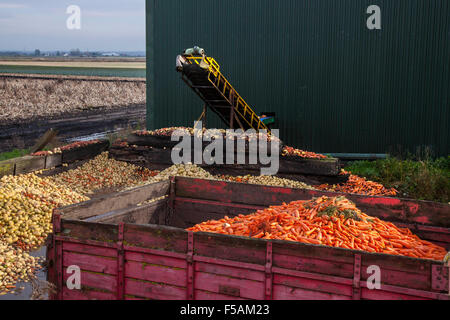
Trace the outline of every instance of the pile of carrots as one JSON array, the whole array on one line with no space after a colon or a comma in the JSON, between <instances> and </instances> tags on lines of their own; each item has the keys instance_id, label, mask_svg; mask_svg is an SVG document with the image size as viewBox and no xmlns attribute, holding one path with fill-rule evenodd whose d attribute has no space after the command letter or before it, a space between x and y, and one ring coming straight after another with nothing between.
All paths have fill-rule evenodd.
<instances>
[{"instance_id":1,"label":"pile of carrots","mask_svg":"<svg viewBox=\"0 0 450 320\"><path fill-rule=\"evenodd\" d=\"M127 141L123 141L119 139L115 141L112 145L114 147L129 147L129 143Z\"/></svg>"},{"instance_id":2,"label":"pile of carrots","mask_svg":"<svg viewBox=\"0 0 450 320\"><path fill-rule=\"evenodd\" d=\"M153 170L149 170L145 168L139 167L136 170L136 174L139 176L142 181L147 181L151 178L157 176L160 172L161 171Z\"/></svg>"},{"instance_id":3,"label":"pile of carrots","mask_svg":"<svg viewBox=\"0 0 450 320\"><path fill-rule=\"evenodd\" d=\"M346 175L349 174L349 178L347 182L342 184L334 185L325 184L314 187L319 190L337 192L352 193L365 195L382 196L395 196L399 193L396 189L392 188L389 189L384 187L382 184L368 180L364 178L354 175L349 172L342 170L342 174Z\"/></svg>"},{"instance_id":4,"label":"pile of carrots","mask_svg":"<svg viewBox=\"0 0 450 320\"><path fill-rule=\"evenodd\" d=\"M232 218L226 217L220 220L208 221L197 225L186 230L197 232L207 232L266 239L272 239L292 241L350 249L360 250L375 253L382 253L442 261L446 254L446 249L421 239L406 228L399 228L394 225L363 213L350 201L344 197L336 197L330 198L325 196L307 201L296 201L278 206L273 206L249 215L242 215Z\"/></svg>"},{"instance_id":5,"label":"pile of carrots","mask_svg":"<svg viewBox=\"0 0 450 320\"><path fill-rule=\"evenodd\" d=\"M237 177L229 175L220 175L216 176L218 179L223 180L234 182L243 183L248 183L248 181L250 177L249 175L247 176L239 176Z\"/></svg>"},{"instance_id":6,"label":"pile of carrots","mask_svg":"<svg viewBox=\"0 0 450 320\"><path fill-rule=\"evenodd\" d=\"M71 150L83 147L87 147L85 146L96 144L102 142L99 140L91 140L89 141L82 141L71 143L71 144L60 147L61 150L63 151L67 150Z\"/></svg>"},{"instance_id":7,"label":"pile of carrots","mask_svg":"<svg viewBox=\"0 0 450 320\"><path fill-rule=\"evenodd\" d=\"M50 154L48 151L39 151L34 153L30 154L33 156L46 156Z\"/></svg>"},{"instance_id":8,"label":"pile of carrots","mask_svg":"<svg viewBox=\"0 0 450 320\"><path fill-rule=\"evenodd\" d=\"M312 152L302 150L287 146L285 146L282 151L282 156L295 156L303 158L316 159L325 159L326 157L325 155L319 154Z\"/></svg>"}]
</instances>

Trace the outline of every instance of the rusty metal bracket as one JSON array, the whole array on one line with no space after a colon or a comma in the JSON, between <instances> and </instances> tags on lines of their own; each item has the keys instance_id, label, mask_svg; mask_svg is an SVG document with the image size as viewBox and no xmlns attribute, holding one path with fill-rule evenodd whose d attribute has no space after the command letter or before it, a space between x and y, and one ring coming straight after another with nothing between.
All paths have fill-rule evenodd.
<instances>
[{"instance_id":1,"label":"rusty metal bracket","mask_svg":"<svg viewBox=\"0 0 450 320\"><path fill-rule=\"evenodd\" d=\"M447 270L448 284L448 294L450 297L450 252L448 252L446 256L446 260L445 265Z\"/></svg>"},{"instance_id":2,"label":"rusty metal bracket","mask_svg":"<svg viewBox=\"0 0 450 320\"><path fill-rule=\"evenodd\" d=\"M444 264L446 269L447 269L448 287L448 294L450 297L450 251L449 251L444 258Z\"/></svg>"},{"instance_id":3,"label":"rusty metal bracket","mask_svg":"<svg viewBox=\"0 0 450 320\"><path fill-rule=\"evenodd\" d=\"M265 283L265 300L272 300L272 295L273 275L272 271L273 259L273 245L271 241L267 242L266 253L265 275L266 276Z\"/></svg>"},{"instance_id":4,"label":"rusty metal bracket","mask_svg":"<svg viewBox=\"0 0 450 320\"><path fill-rule=\"evenodd\" d=\"M174 177L170 177L169 197L168 200L168 208L166 216L164 220L165 221L165 225L170 225L170 223L171 219L174 214L175 198L175 192L176 178Z\"/></svg>"},{"instance_id":5,"label":"rusty metal bracket","mask_svg":"<svg viewBox=\"0 0 450 320\"><path fill-rule=\"evenodd\" d=\"M432 272L431 276L432 276L431 280L432 290L442 292L448 293L450 296L450 277L449 273L450 271L450 267L447 265L432 265Z\"/></svg>"},{"instance_id":6,"label":"rusty metal bracket","mask_svg":"<svg viewBox=\"0 0 450 320\"><path fill-rule=\"evenodd\" d=\"M353 285L352 298L354 300L360 300L361 298L361 288L360 284L361 278L361 255L359 254L355 254L354 261Z\"/></svg>"},{"instance_id":7,"label":"rusty metal bracket","mask_svg":"<svg viewBox=\"0 0 450 320\"><path fill-rule=\"evenodd\" d=\"M188 232L188 249L186 257L187 263L187 300L193 300L194 298L194 261L193 257L194 253L194 233L192 232Z\"/></svg>"},{"instance_id":8,"label":"rusty metal bracket","mask_svg":"<svg viewBox=\"0 0 450 320\"><path fill-rule=\"evenodd\" d=\"M125 274L124 270L125 262L125 257L123 244L124 238L124 224L125 223L121 222L118 225L118 230L117 253L117 299L119 300L123 300L124 298L124 282Z\"/></svg>"}]
</instances>

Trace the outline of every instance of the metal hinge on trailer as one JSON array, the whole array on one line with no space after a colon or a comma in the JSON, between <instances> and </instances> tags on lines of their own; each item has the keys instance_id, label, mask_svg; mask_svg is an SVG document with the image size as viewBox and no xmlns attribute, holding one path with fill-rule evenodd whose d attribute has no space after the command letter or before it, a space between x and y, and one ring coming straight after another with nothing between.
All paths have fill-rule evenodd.
<instances>
[{"instance_id":1,"label":"metal hinge on trailer","mask_svg":"<svg viewBox=\"0 0 450 320\"><path fill-rule=\"evenodd\" d=\"M361 298L361 287L360 283L361 279L361 255L359 254L355 254L354 259L354 269L353 278L352 299L355 300L360 300Z\"/></svg>"},{"instance_id":2,"label":"metal hinge on trailer","mask_svg":"<svg viewBox=\"0 0 450 320\"><path fill-rule=\"evenodd\" d=\"M188 245L186 258L187 264L187 300L194 300L194 257L193 259L194 251L194 234L191 230L188 233Z\"/></svg>"},{"instance_id":3,"label":"metal hinge on trailer","mask_svg":"<svg viewBox=\"0 0 450 320\"><path fill-rule=\"evenodd\" d=\"M447 270L448 284L448 294L450 297L450 251L449 251L444 258L444 262Z\"/></svg>"},{"instance_id":4,"label":"metal hinge on trailer","mask_svg":"<svg viewBox=\"0 0 450 320\"><path fill-rule=\"evenodd\" d=\"M273 246L272 242L267 242L266 253L265 275L265 300L272 300L273 275L272 271L273 261Z\"/></svg>"},{"instance_id":5,"label":"metal hinge on trailer","mask_svg":"<svg viewBox=\"0 0 450 320\"><path fill-rule=\"evenodd\" d=\"M169 197L168 198L168 210L167 214L165 218L165 225L170 225L170 221L174 213L175 192L176 177L170 177Z\"/></svg>"},{"instance_id":6,"label":"metal hinge on trailer","mask_svg":"<svg viewBox=\"0 0 450 320\"><path fill-rule=\"evenodd\" d=\"M450 251L446 256L446 265L448 281L448 294L450 297L450 259L449 261L450 257Z\"/></svg>"},{"instance_id":7,"label":"metal hinge on trailer","mask_svg":"<svg viewBox=\"0 0 450 320\"><path fill-rule=\"evenodd\" d=\"M432 265L432 275L431 273L432 280L432 290L441 292L445 292L445 294L450 296L450 267L448 259L444 264L445 265Z\"/></svg>"},{"instance_id":8,"label":"metal hinge on trailer","mask_svg":"<svg viewBox=\"0 0 450 320\"><path fill-rule=\"evenodd\" d=\"M117 299L119 300L123 300L124 298L124 294L125 288L124 290L125 282L124 284L125 274L124 268L125 266L125 258L123 242L124 240L124 224L125 223L121 222L118 225L118 230L117 253Z\"/></svg>"}]
</instances>

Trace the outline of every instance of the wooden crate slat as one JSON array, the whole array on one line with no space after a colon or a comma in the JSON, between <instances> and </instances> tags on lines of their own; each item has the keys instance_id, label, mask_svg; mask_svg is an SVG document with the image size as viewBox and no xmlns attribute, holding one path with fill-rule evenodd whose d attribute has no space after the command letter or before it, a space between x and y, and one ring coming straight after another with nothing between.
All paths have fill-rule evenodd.
<instances>
[{"instance_id":1,"label":"wooden crate slat","mask_svg":"<svg viewBox=\"0 0 450 320\"><path fill-rule=\"evenodd\" d=\"M125 278L125 295L130 295L145 298L157 300L182 300L186 299L186 289L167 285L162 285L157 283L131 279L129 278Z\"/></svg>"},{"instance_id":2,"label":"wooden crate slat","mask_svg":"<svg viewBox=\"0 0 450 320\"><path fill-rule=\"evenodd\" d=\"M169 190L170 181L163 181L161 182L140 187L130 190L102 196L95 199L65 207L58 210L66 219L85 219L102 214L117 210L123 209L132 206L150 199L158 198L167 194Z\"/></svg>"},{"instance_id":3,"label":"wooden crate slat","mask_svg":"<svg viewBox=\"0 0 450 320\"><path fill-rule=\"evenodd\" d=\"M75 265L79 267L81 270L95 272L104 274L115 275L117 274L117 260L114 258L110 258L90 255L82 254L77 253L63 250L63 266L67 267Z\"/></svg>"},{"instance_id":4,"label":"wooden crate slat","mask_svg":"<svg viewBox=\"0 0 450 320\"><path fill-rule=\"evenodd\" d=\"M125 229L124 240L128 245L138 246L146 248L156 249L177 252L186 253L187 249L187 239L186 232L182 230L168 227L159 228L155 225L146 226L132 225L126 225Z\"/></svg>"},{"instance_id":5,"label":"wooden crate slat","mask_svg":"<svg viewBox=\"0 0 450 320\"><path fill-rule=\"evenodd\" d=\"M103 274L98 272L90 272L81 270L81 284L82 288L85 287L96 289L99 291L108 291L112 293L115 293L117 289L117 277L112 275ZM67 289L66 283L68 279L71 275L67 272L67 268L63 267L63 287Z\"/></svg>"},{"instance_id":6,"label":"wooden crate slat","mask_svg":"<svg viewBox=\"0 0 450 320\"><path fill-rule=\"evenodd\" d=\"M70 290L64 286L62 294L64 300L114 300L116 299L116 295L112 293L105 292L85 289L81 290Z\"/></svg>"},{"instance_id":7,"label":"wooden crate slat","mask_svg":"<svg viewBox=\"0 0 450 320\"><path fill-rule=\"evenodd\" d=\"M70 251L75 253L79 253L103 257L107 257L116 258L117 256L117 250L115 249L89 245L76 243L64 242L63 243L63 250L66 251Z\"/></svg>"},{"instance_id":8,"label":"wooden crate slat","mask_svg":"<svg viewBox=\"0 0 450 320\"><path fill-rule=\"evenodd\" d=\"M244 298L226 295L202 290L195 289L197 290L194 290L194 296L196 300L226 300L233 301L250 300Z\"/></svg>"},{"instance_id":9,"label":"wooden crate slat","mask_svg":"<svg viewBox=\"0 0 450 320\"><path fill-rule=\"evenodd\" d=\"M429 300L431 299L416 296L397 293L383 290L371 290L366 288L362 288L361 291L361 299L370 300Z\"/></svg>"},{"instance_id":10,"label":"wooden crate slat","mask_svg":"<svg viewBox=\"0 0 450 320\"><path fill-rule=\"evenodd\" d=\"M234 297L238 297L252 299L260 300L264 299L264 284L263 282L234 278L201 272L196 272L194 281L196 289L217 293Z\"/></svg>"},{"instance_id":11,"label":"wooden crate slat","mask_svg":"<svg viewBox=\"0 0 450 320\"><path fill-rule=\"evenodd\" d=\"M125 261L132 261L145 263L157 265L161 266L165 266L173 268L186 269L187 265L186 260L171 257L163 256L159 256L154 254L135 252L130 251L126 249L125 256Z\"/></svg>"},{"instance_id":12,"label":"wooden crate slat","mask_svg":"<svg viewBox=\"0 0 450 320\"><path fill-rule=\"evenodd\" d=\"M351 300L352 298L348 296L321 292L312 290L306 290L304 289L275 284L273 287L273 299L278 300Z\"/></svg>"},{"instance_id":13,"label":"wooden crate slat","mask_svg":"<svg viewBox=\"0 0 450 320\"><path fill-rule=\"evenodd\" d=\"M329 260L321 259L319 257L315 258L298 256L294 256L282 255L274 253L273 258L274 265L278 267L290 270L296 270L306 272L310 272L335 276L347 278L353 278L353 263L345 263L337 261L333 261L331 256Z\"/></svg>"},{"instance_id":14,"label":"wooden crate slat","mask_svg":"<svg viewBox=\"0 0 450 320\"><path fill-rule=\"evenodd\" d=\"M166 266L158 266L144 262L127 261L125 264L125 277L153 282L158 282L164 284L172 285L182 287L186 287L186 270L173 268Z\"/></svg>"},{"instance_id":15,"label":"wooden crate slat","mask_svg":"<svg viewBox=\"0 0 450 320\"><path fill-rule=\"evenodd\" d=\"M255 281L259 281L263 282L265 279L265 274L260 271L255 271L243 268L234 267L230 266L226 266L218 264L197 262L195 264L195 271L226 276L235 278L252 280Z\"/></svg>"}]
</instances>

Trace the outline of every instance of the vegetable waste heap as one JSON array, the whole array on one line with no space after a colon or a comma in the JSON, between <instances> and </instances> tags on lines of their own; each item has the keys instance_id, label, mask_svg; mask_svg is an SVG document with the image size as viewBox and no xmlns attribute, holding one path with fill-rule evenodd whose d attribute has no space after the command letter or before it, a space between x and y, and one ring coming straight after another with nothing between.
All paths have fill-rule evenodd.
<instances>
[{"instance_id":1,"label":"vegetable waste heap","mask_svg":"<svg viewBox=\"0 0 450 320\"><path fill-rule=\"evenodd\" d=\"M303 158L316 159L324 159L328 158L325 155L319 154L313 152L307 151L302 150L287 146L285 146L281 152L282 156L295 156Z\"/></svg>"},{"instance_id":2,"label":"vegetable waste heap","mask_svg":"<svg viewBox=\"0 0 450 320\"><path fill-rule=\"evenodd\" d=\"M40 268L38 259L29 255L26 251L41 246L52 229L51 220L53 208L70 205L76 203L89 200L89 198L75 192L69 188L53 183L49 178L41 178L33 174L16 176L5 176L0 179L0 295L6 294L10 290L15 288L15 283L21 280L26 281L34 276L34 271Z\"/></svg>"},{"instance_id":3,"label":"vegetable waste heap","mask_svg":"<svg viewBox=\"0 0 450 320\"><path fill-rule=\"evenodd\" d=\"M0 296L5 294L10 290L16 288L16 282L21 281L26 281L34 278L34 271L41 267L38 258L33 257L26 252L19 248L15 248L12 246L7 244L0 240Z\"/></svg>"},{"instance_id":4,"label":"vegetable waste heap","mask_svg":"<svg viewBox=\"0 0 450 320\"><path fill-rule=\"evenodd\" d=\"M59 154L63 152L64 151L73 150L91 145L97 144L102 142L99 140L91 140L89 141L82 141L76 142L60 147L58 147L48 151L40 151L30 154L33 156L45 156L53 154Z\"/></svg>"},{"instance_id":5,"label":"vegetable waste heap","mask_svg":"<svg viewBox=\"0 0 450 320\"><path fill-rule=\"evenodd\" d=\"M399 228L391 223L364 214L350 201L344 197L336 197L330 198L325 196L307 201L296 201L278 206L273 206L250 215L240 215L234 218L226 217L220 220L204 222L186 230L197 232L209 232L240 236L246 236L256 238L285 240L301 242L311 244L318 244L343 248L360 250L375 253L383 253L407 256L417 258L437 260L443 260L447 251L443 248L421 239L406 228Z\"/></svg>"},{"instance_id":6,"label":"vegetable waste heap","mask_svg":"<svg viewBox=\"0 0 450 320\"><path fill-rule=\"evenodd\" d=\"M117 161L108 157L108 152L104 152L92 160L75 169L73 169L50 178L55 183L69 188L81 194L89 195L101 190L109 188L117 188L134 186L147 181L151 181L151 177L155 176L159 172L156 172L130 164L125 162Z\"/></svg>"},{"instance_id":7,"label":"vegetable waste heap","mask_svg":"<svg viewBox=\"0 0 450 320\"><path fill-rule=\"evenodd\" d=\"M349 172L342 170L341 176L342 175L350 174L349 178L347 182L343 184L333 185L324 184L322 185L316 186L316 189L326 191L339 192L360 194L364 195L383 196L395 196L399 193L396 189L392 188L389 189L383 186L382 184L365 179L365 178L354 175Z\"/></svg>"}]
</instances>

